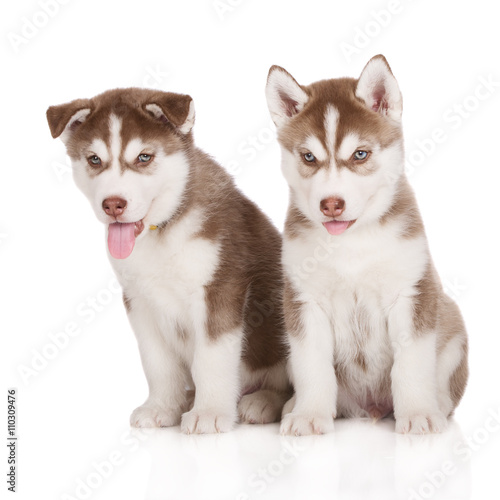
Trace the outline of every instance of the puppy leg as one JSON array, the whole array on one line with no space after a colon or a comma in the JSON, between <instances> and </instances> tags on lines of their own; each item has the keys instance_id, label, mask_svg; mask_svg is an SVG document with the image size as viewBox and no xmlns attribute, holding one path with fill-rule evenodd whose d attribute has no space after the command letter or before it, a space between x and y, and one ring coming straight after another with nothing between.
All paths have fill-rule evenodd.
<instances>
[{"instance_id":1,"label":"puppy leg","mask_svg":"<svg viewBox=\"0 0 500 500\"><path fill-rule=\"evenodd\" d=\"M243 333L242 328L238 328L233 331L225 333L214 339L209 338L205 330L199 332L198 330L192 367L192 375L195 386L195 398L193 408L182 416L181 431L188 434L215 433L230 431L237 419L237 402L240 391L239 372Z\"/></svg>"},{"instance_id":2,"label":"puppy leg","mask_svg":"<svg viewBox=\"0 0 500 500\"><path fill-rule=\"evenodd\" d=\"M437 394L437 360L436 333L432 331L423 331L417 332L413 323L413 305L410 298L400 298L391 310L389 317L389 333L394 349L394 362L391 374L394 414L396 421L396 432L422 434L433 432L440 432L446 428L447 422L446 417L439 408Z\"/></svg>"},{"instance_id":3,"label":"puppy leg","mask_svg":"<svg viewBox=\"0 0 500 500\"><path fill-rule=\"evenodd\" d=\"M134 303L129 313L129 319L137 338L142 363L149 387L149 396L144 404L135 409L130 418L131 425L135 427L165 427L179 425L181 415L185 408L187 397L185 388L188 381L186 371L181 365L177 356L168 348L162 335L154 321L152 313L148 310L146 305L142 304L137 308Z\"/></svg>"},{"instance_id":4,"label":"puppy leg","mask_svg":"<svg viewBox=\"0 0 500 500\"><path fill-rule=\"evenodd\" d=\"M291 412L283 415L280 431L283 434L297 435L322 434L333 430L333 420L336 410L337 384L333 364L333 338L332 327L329 320L321 308L313 302L300 303L300 321L295 321L291 327L287 319L287 327L289 332L290 354L289 360L293 384L295 389L295 403ZM301 325L298 330L292 327L297 324ZM287 305L285 301L285 315L287 315ZM287 403L287 407L292 406Z\"/></svg>"}]
</instances>

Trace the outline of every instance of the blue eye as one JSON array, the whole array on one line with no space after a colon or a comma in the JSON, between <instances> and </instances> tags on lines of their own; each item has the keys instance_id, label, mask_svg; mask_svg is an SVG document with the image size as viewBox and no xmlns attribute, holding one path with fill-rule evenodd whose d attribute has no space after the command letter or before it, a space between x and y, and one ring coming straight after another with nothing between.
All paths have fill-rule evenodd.
<instances>
[{"instance_id":1,"label":"blue eye","mask_svg":"<svg viewBox=\"0 0 500 500\"><path fill-rule=\"evenodd\" d=\"M368 152L366 151L358 150L353 155L356 160L363 160L367 158L368 154Z\"/></svg>"},{"instance_id":2,"label":"blue eye","mask_svg":"<svg viewBox=\"0 0 500 500\"><path fill-rule=\"evenodd\" d=\"M93 155L88 158L88 163L92 166L100 166L101 164L101 160L97 155Z\"/></svg>"},{"instance_id":3,"label":"blue eye","mask_svg":"<svg viewBox=\"0 0 500 500\"><path fill-rule=\"evenodd\" d=\"M147 163L148 162L151 160L152 156L147 154L140 154L138 157L139 162Z\"/></svg>"},{"instance_id":4,"label":"blue eye","mask_svg":"<svg viewBox=\"0 0 500 500\"><path fill-rule=\"evenodd\" d=\"M308 152L303 155L304 159L308 162L314 162L316 159L314 155L312 153Z\"/></svg>"}]
</instances>

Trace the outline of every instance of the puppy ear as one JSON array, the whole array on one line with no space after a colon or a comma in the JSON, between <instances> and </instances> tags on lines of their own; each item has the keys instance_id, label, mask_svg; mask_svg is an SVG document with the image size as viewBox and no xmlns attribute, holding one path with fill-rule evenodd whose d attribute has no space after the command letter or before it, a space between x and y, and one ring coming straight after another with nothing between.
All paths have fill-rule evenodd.
<instances>
[{"instance_id":1,"label":"puppy ear","mask_svg":"<svg viewBox=\"0 0 500 500\"><path fill-rule=\"evenodd\" d=\"M46 114L52 137L56 138L60 136L64 143L69 136L77 127L83 123L90 113L92 109L90 104L90 100L86 99L79 99L62 105L52 106L48 108Z\"/></svg>"},{"instance_id":2,"label":"puppy ear","mask_svg":"<svg viewBox=\"0 0 500 500\"><path fill-rule=\"evenodd\" d=\"M191 97L187 95L165 92L159 92L150 98L148 103L144 105L145 110L155 118L161 121L170 123L183 134L188 134L191 130L194 124L195 118L195 114L194 103Z\"/></svg>"},{"instance_id":3,"label":"puppy ear","mask_svg":"<svg viewBox=\"0 0 500 500\"><path fill-rule=\"evenodd\" d=\"M278 66L272 66L269 72L266 89L266 96L269 109L272 118L277 127L282 126L302 110L309 98L309 96L291 75L285 70Z\"/></svg>"},{"instance_id":4,"label":"puppy ear","mask_svg":"<svg viewBox=\"0 0 500 500\"><path fill-rule=\"evenodd\" d=\"M402 96L395 78L386 59L383 55L377 55L370 60L363 70L358 81L356 91L356 96L364 101L368 108L380 114L391 118L398 121L401 119L402 109Z\"/></svg>"}]
</instances>

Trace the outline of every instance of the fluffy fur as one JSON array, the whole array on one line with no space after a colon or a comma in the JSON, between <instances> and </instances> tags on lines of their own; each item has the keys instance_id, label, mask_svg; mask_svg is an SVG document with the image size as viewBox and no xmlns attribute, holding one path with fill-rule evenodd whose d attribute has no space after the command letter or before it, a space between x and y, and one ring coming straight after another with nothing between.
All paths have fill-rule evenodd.
<instances>
[{"instance_id":1,"label":"fluffy fur","mask_svg":"<svg viewBox=\"0 0 500 500\"><path fill-rule=\"evenodd\" d=\"M468 376L466 331L458 308L444 293L433 265L415 198L404 173L404 153L401 121L402 99L397 83L384 57L377 56L370 60L358 80L345 78L321 81L302 87L282 68L275 66L270 69L266 91L270 112L277 126L282 155L282 171L290 187L290 202L283 243L283 263L285 275L284 309L290 349L290 372L296 394L286 405L281 426L281 433L299 435L332 431L336 415L379 418L394 413L397 432L425 433L442 431L463 394Z\"/></svg>"},{"instance_id":2,"label":"fluffy fur","mask_svg":"<svg viewBox=\"0 0 500 500\"><path fill-rule=\"evenodd\" d=\"M132 426L170 426L180 424L185 433L207 433L229 431L238 418L238 400L240 421L264 423L278 420L287 395L288 383L285 367L286 347L283 337L281 250L281 236L260 210L237 189L229 175L207 155L194 146L191 130L194 122L194 107L190 96L140 89L119 89L106 92L92 99L82 99L48 109L47 116L52 135L63 138L73 165L75 182L89 200L98 219L105 224L135 223L135 242L132 253L125 258L109 257L122 287L129 320L136 335L149 389L149 397L131 416ZM110 212L107 200L121 200L120 211Z\"/></svg>"}]
</instances>

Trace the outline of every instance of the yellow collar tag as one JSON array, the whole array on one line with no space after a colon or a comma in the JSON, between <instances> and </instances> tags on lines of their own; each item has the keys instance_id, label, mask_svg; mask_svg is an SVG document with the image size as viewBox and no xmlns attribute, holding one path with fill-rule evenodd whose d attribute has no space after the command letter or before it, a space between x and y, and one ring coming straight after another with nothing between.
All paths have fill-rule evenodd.
<instances>
[{"instance_id":1,"label":"yellow collar tag","mask_svg":"<svg viewBox=\"0 0 500 500\"><path fill-rule=\"evenodd\" d=\"M156 225L150 225L149 228L151 230L155 230L159 227Z\"/></svg>"}]
</instances>

